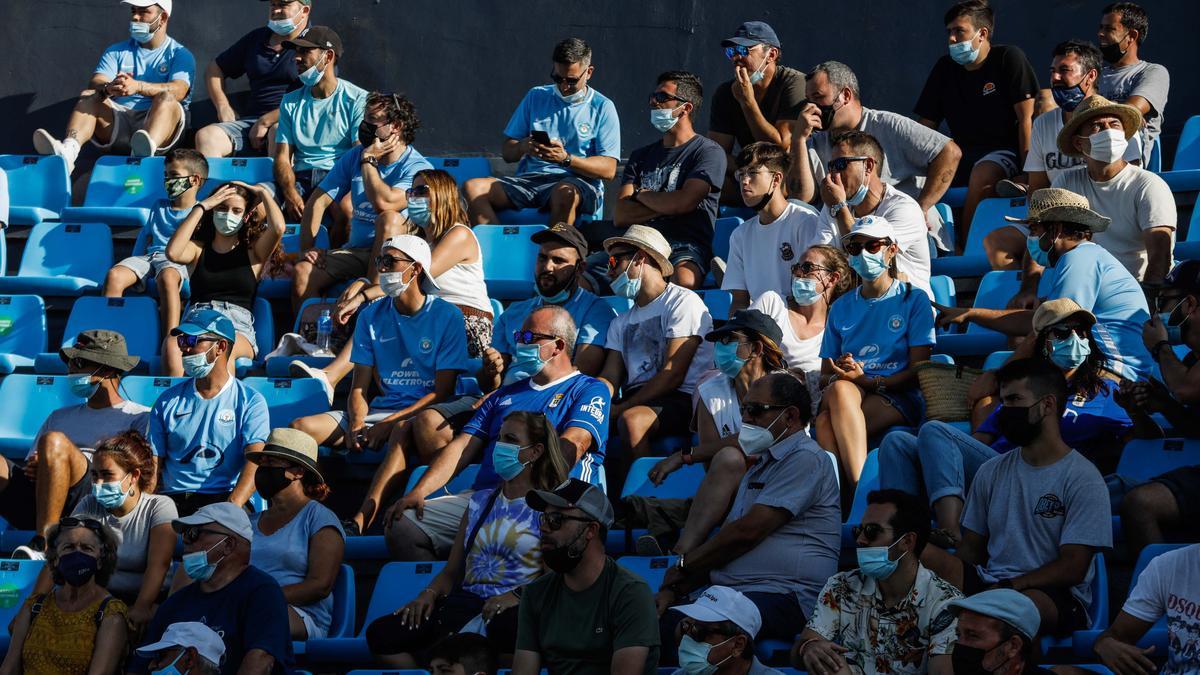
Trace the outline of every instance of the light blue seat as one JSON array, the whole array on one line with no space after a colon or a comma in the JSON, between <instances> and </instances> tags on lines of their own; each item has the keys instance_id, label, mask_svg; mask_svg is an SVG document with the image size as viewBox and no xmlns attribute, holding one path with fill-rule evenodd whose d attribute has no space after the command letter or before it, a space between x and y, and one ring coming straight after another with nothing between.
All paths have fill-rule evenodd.
<instances>
[{"instance_id":1,"label":"light blue seat","mask_svg":"<svg viewBox=\"0 0 1200 675\"><path fill-rule=\"evenodd\" d=\"M491 176L491 169L489 160L485 157L425 157L435 169L444 170L452 176L460 188L467 180Z\"/></svg>"},{"instance_id":2,"label":"light blue seat","mask_svg":"<svg viewBox=\"0 0 1200 675\"><path fill-rule=\"evenodd\" d=\"M0 417L0 454L13 459L22 459L31 448L37 431L52 411L65 406L83 403L83 399L72 394L66 377L24 374L13 374L0 379L0 407L4 412Z\"/></svg>"},{"instance_id":3,"label":"light blue seat","mask_svg":"<svg viewBox=\"0 0 1200 675\"><path fill-rule=\"evenodd\" d=\"M729 257L730 242L730 238L734 230L745 221L740 217L732 216L717 218L714 224L714 233L712 243L712 251L714 257L719 257L727 261Z\"/></svg>"},{"instance_id":4,"label":"light blue seat","mask_svg":"<svg viewBox=\"0 0 1200 675\"><path fill-rule=\"evenodd\" d=\"M102 222L112 226L145 226L153 205L166 197L163 181L165 159L161 157L129 157L106 155L98 159L91 175L83 206L64 208L61 220L78 222L93 221Z\"/></svg>"},{"instance_id":5,"label":"light blue seat","mask_svg":"<svg viewBox=\"0 0 1200 675\"><path fill-rule=\"evenodd\" d=\"M678 562L678 556L657 556L653 557L635 556L622 556L616 561L619 565L640 577L650 586L652 592L656 592L660 587L667 570Z\"/></svg>"},{"instance_id":6,"label":"light blue seat","mask_svg":"<svg viewBox=\"0 0 1200 675\"><path fill-rule=\"evenodd\" d=\"M147 227L142 227L138 232L131 255L134 256L141 256L147 253L148 245L149 231ZM159 296L158 286L153 280L147 279L145 286L144 292L151 297L157 299ZM185 306L190 296L190 279L185 278L181 284L180 297Z\"/></svg>"},{"instance_id":7,"label":"light blue seat","mask_svg":"<svg viewBox=\"0 0 1200 675\"><path fill-rule=\"evenodd\" d=\"M854 537L851 531L854 526L860 523L867 506L867 496L869 492L879 489L879 473L878 450L873 448L867 455L855 492L850 510L843 525L843 548L855 548Z\"/></svg>"},{"instance_id":8,"label":"light blue seat","mask_svg":"<svg viewBox=\"0 0 1200 675\"><path fill-rule=\"evenodd\" d=\"M120 392L127 399L148 407L152 407L160 396L168 389L190 378L181 377L145 376L134 375L123 378L120 385Z\"/></svg>"},{"instance_id":9,"label":"light blue seat","mask_svg":"<svg viewBox=\"0 0 1200 675\"><path fill-rule=\"evenodd\" d=\"M112 235L108 226L102 223L76 223L42 222L32 228L23 253L17 276L0 277L0 294L34 294L46 296L76 296L98 289L113 263Z\"/></svg>"},{"instance_id":10,"label":"light blue seat","mask_svg":"<svg viewBox=\"0 0 1200 675\"><path fill-rule=\"evenodd\" d=\"M0 560L0 639L5 650L10 637L8 627L21 609L25 601L32 592L38 577L45 564L43 560L22 560Z\"/></svg>"},{"instance_id":11,"label":"light blue seat","mask_svg":"<svg viewBox=\"0 0 1200 675\"><path fill-rule=\"evenodd\" d=\"M945 306L952 307L956 306L956 288L953 278L945 275L936 275L930 277L930 285L934 295L934 302Z\"/></svg>"},{"instance_id":12,"label":"light blue seat","mask_svg":"<svg viewBox=\"0 0 1200 675\"><path fill-rule=\"evenodd\" d=\"M263 395L269 408L270 422L272 428L286 427L295 419L328 411L330 408L327 397L318 380L310 378L283 378L247 377L243 381L247 386Z\"/></svg>"},{"instance_id":13,"label":"light blue seat","mask_svg":"<svg viewBox=\"0 0 1200 675\"><path fill-rule=\"evenodd\" d=\"M529 240L533 233L545 229L545 225L483 225L473 228L482 250L484 271L489 297L504 300L518 300L530 297L534 291L534 267L539 246Z\"/></svg>"},{"instance_id":14,"label":"light blue seat","mask_svg":"<svg viewBox=\"0 0 1200 675\"><path fill-rule=\"evenodd\" d=\"M944 239L943 244L953 250L957 240L956 224L951 206L944 202L935 203L935 209L941 218L944 224Z\"/></svg>"},{"instance_id":15,"label":"light blue seat","mask_svg":"<svg viewBox=\"0 0 1200 675\"><path fill-rule=\"evenodd\" d=\"M1162 173L1162 160L1161 137L1156 137L1153 143L1150 156L1145 168L1155 173Z\"/></svg>"},{"instance_id":16,"label":"light blue seat","mask_svg":"<svg viewBox=\"0 0 1200 675\"><path fill-rule=\"evenodd\" d=\"M207 183L212 184L219 184L231 181L240 181L252 185L263 183L273 184L274 180L273 171L274 163L271 157L228 157L226 158L208 158L209 173Z\"/></svg>"},{"instance_id":17,"label":"light blue seat","mask_svg":"<svg viewBox=\"0 0 1200 675\"><path fill-rule=\"evenodd\" d=\"M255 365L261 365L266 354L273 350L275 346L274 318L269 301L261 296L256 296L252 313L254 320L254 326L257 355L254 360L244 357L238 358L236 362L236 376L243 379Z\"/></svg>"},{"instance_id":18,"label":"light blue seat","mask_svg":"<svg viewBox=\"0 0 1200 675\"><path fill-rule=\"evenodd\" d=\"M351 638L354 633L356 602L356 585L354 569L349 565L343 563L340 567L332 592L333 604L331 611L331 621L327 637L335 639L342 638ZM296 655L302 655L307 652L307 641L293 641L293 650Z\"/></svg>"},{"instance_id":19,"label":"light blue seat","mask_svg":"<svg viewBox=\"0 0 1200 675\"><path fill-rule=\"evenodd\" d=\"M987 356L984 362L983 370L997 370L1012 356L1013 352L1011 351L998 351L992 353Z\"/></svg>"},{"instance_id":20,"label":"light blue seat","mask_svg":"<svg viewBox=\"0 0 1200 675\"><path fill-rule=\"evenodd\" d=\"M61 347L73 344L76 336L84 330L101 329L119 332L124 336L130 354L140 357L145 365L139 364L138 369L157 372L161 342L158 308L153 299L141 296L118 298L109 298L97 296L85 296L76 300L68 317ZM35 367L39 373L65 374L68 370L57 352L39 354L35 362Z\"/></svg>"},{"instance_id":21,"label":"light blue seat","mask_svg":"<svg viewBox=\"0 0 1200 675\"><path fill-rule=\"evenodd\" d=\"M457 494L472 489L480 468L480 464L468 464L443 487L432 494L427 498ZM412 470L405 490L406 494L411 491L428 469L428 465L421 465Z\"/></svg>"},{"instance_id":22,"label":"light blue seat","mask_svg":"<svg viewBox=\"0 0 1200 675\"><path fill-rule=\"evenodd\" d=\"M732 302L732 296L729 291L714 289L699 291L709 312L714 323L726 321L729 316L729 312Z\"/></svg>"},{"instance_id":23,"label":"light blue seat","mask_svg":"<svg viewBox=\"0 0 1200 675\"><path fill-rule=\"evenodd\" d=\"M930 262L932 274L945 275L957 278L962 277L979 276L991 269L984 248L984 239L988 233L1008 225L1003 216L1024 217L1027 213L1027 200L1023 198L988 198L978 204L968 231L962 256L952 256L940 257Z\"/></svg>"},{"instance_id":24,"label":"light blue seat","mask_svg":"<svg viewBox=\"0 0 1200 675\"><path fill-rule=\"evenodd\" d=\"M1193 207L1185 240L1176 243L1174 250L1174 257L1178 260L1191 260L1200 259L1200 205Z\"/></svg>"},{"instance_id":25,"label":"light blue seat","mask_svg":"<svg viewBox=\"0 0 1200 675\"><path fill-rule=\"evenodd\" d=\"M679 498L684 499L694 497L705 474L705 467L701 464L686 465L669 475L661 485L656 486L649 480L648 473L662 458L658 457L642 457L634 461L625 480L621 495L622 499L632 495L664 499L669 498Z\"/></svg>"},{"instance_id":26,"label":"light blue seat","mask_svg":"<svg viewBox=\"0 0 1200 675\"><path fill-rule=\"evenodd\" d=\"M58 220L63 210L70 202L71 186L64 161L60 156L0 155L0 169L6 173L9 195L9 225L33 225L49 220Z\"/></svg>"},{"instance_id":27,"label":"light blue seat","mask_svg":"<svg viewBox=\"0 0 1200 675\"><path fill-rule=\"evenodd\" d=\"M503 313L504 308L500 301L496 299L492 298L489 301L492 309L493 315L493 321L497 320Z\"/></svg>"},{"instance_id":28,"label":"light blue seat","mask_svg":"<svg viewBox=\"0 0 1200 675\"><path fill-rule=\"evenodd\" d=\"M12 296L0 296L0 374L9 374L20 368L32 368L36 357L47 349L47 325L44 302L41 297L34 295L16 295Z\"/></svg>"},{"instance_id":29,"label":"light blue seat","mask_svg":"<svg viewBox=\"0 0 1200 675\"><path fill-rule=\"evenodd\" d=\"M1006 349L1007 345L1007 336L970 322L967 327L965 333L945 333L937 335L937 343L934 348L937 352L950 354L955 356L982 355ZM1003 309L1020 288L1019 271L992 271L986 273L980 281L974 304L975 308Z\"/></svg>"},{"instance_id":30,"label":"light blue seat","mask_svg":"<svg viewBox=\"0 0 1200 675\"><path fill-rule=\"evenodd\" d=\"M1187 120L1180 135L1171 169L1160 174L1173 192L1187 192L1200 190L1200 115L1194 115Z\"/></svg>"},{"instance_id":31,"label":"light blue seat","mask_svg":"<svg viewBox=\"0 0 1200 675\"><path fill-rule=\"evenodd\" d=\"M1177 438L1165 439L1137 439L1129 442L1123 450L1115 473L1129 478L1146 480L1178 468L1200 464L1200 440Z\"/></svg>"},{"instance_id":32,"label":"light blue seat","mask_svg":"<svg viewBox=\"0 0 1200 675\"><path fill-rule=\"evenodd\" d=\"M275 357L265 360L266 376L274 378L291 377L288 366L292 360L300 360L316 368L321 368L331 363L334 357L320 356L295 355L291 356ZM300 333L300 321L306 308L312 304L327 303L336 303L338 297L328 297L324 298L310 298L302 303L300 310L296 312L291 332ZM275 347L271 345L265 353L260 350L259 356L260 360Z\"/></svg>"}]
</instances>

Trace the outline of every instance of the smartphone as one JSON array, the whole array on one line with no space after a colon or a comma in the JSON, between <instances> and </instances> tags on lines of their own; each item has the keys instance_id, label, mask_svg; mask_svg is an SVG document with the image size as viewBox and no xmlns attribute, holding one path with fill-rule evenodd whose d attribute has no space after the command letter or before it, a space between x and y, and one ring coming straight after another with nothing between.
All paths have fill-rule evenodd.
<instances>
[{"instance_id":1,"label":"smartphone","mask_svg":"<svg viewBox=\"0 0 1200 675\"><path fill-rule=\"evenodd\" d=\"M537 129L531 130L531 138L536 142L542 145L551 145L551 141L550 137L546 131Z\"/></svg>"}]
</instances>

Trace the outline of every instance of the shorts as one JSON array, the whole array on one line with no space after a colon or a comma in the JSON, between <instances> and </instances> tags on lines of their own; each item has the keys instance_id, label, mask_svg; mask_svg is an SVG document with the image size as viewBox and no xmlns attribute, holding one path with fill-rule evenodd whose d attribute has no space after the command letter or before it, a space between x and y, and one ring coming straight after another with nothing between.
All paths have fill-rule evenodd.
<instances>
[{"instance_id":1,"label":"shorts","mask_svg":"<svg viewBox=\"0 0 1200 675\"><path fill-rule=\"evenodd\" d=\"M1010 179L1022 172L1016 152L1009 150L976 150L972 151L964 149L962 157L951 186L960 187L968 185L972 169L982 162L990 162L999 166L1004 170L1004 178Z\"/></svg>"},{"instance_id":2,"label":"shorts","mask_svg":"<svg viewBox=\"0 0 1200 675\"><path fill-rule=\"evenodd\" d=\"M9 458L2 458L8 467L9 479L7 485L0 494L0 514L9 524L11 528L19 530L32 530L36 528L36 514L33 506L36 502L36 483L28 479L24 473L22 467ZM76 505L86 496L92 494L91 467L91 460L87 459L88 464L83 477L69 488L62 512L66 516L72 513Z\"/></svg>"},{"instance_id":3,"label":"shorts","mask_svg":"<svg viewBox=\"0 0 1200 675\"><path fill-rule=\"evenodd\" d=\"M368 413L364 421L365 425L364 428L369 428L374 424L382 421L396 412L395 410L386 410L374 408L369 408ZM347 413L344 411L335 411L331 410L323 413L334 418L342 432L347 435L351 432L349 425Z\"/></svg>"},{"instance_id":4,"label":"shorts","mask_svg":"<svg viewBox=\"0 0 1200 675\"><path fill-rule=\"evenodd\" d=\"M164 269L172 269L180 274L181 282L188 279L188 270L186 266L170 261L163 251L156 251L142 255L129 256L116 264L129 269L137 276L138 280L133 290L140 292L145 290L147 279L151 276L157 277Z\"/></svg>"},{"instance_id":5,"label":"shorts","mask_svg":"<svg viewBox=\"0 0 1200 675\"><path fill-rule=\"evenodd\" d=\"M210 302L196 303L189 306L184 313L185 321L187 314L196 309L212 309L222 314L231 320L237 333L248 340L256 357L258 352L253 313L249 310L239 305L224 301L212 301Z\"/></svg>"},{"instance_id":6,"label":"shorts","mask_svg":"<svg viewBox=\"0 0 1200 675\"><path fill-rule=\"evenodd\" d=\"M313 168L294 172L296 183L301 196L307 199L323 180L329 171L324 169Z\"/></svg>"},{"instance_id":7,"label":"shorts","mask_svg":"<svg viewBox=\"0 0 1200 675\"><path fill-rule=\"evenodd\" d=\"M307 632L307 639L322 639L327 637L327 630L323 630L318 627L309 612L305 608L292 605L288 606L301 620Z\"/></svg>"},{"instance_id":8,"label":"shorts","mask_svg":"<svg viewBox=\"0 0 1200 675\"><path fill-rule=\"evenodd\" d=\"M458 434L474 415L476 411L475 405L481 397L468 395L441 403L430 405L429 409L438 413L445 419L454 433Z\"/></svg>"},{"instance_id":9,"label":"shorts","mask_svg":"<svg viewBox=\"0 0 1200 675\"><path fill-rule=\"evenodd\" d=\"M652 438L690 434L689 429L693 413L692 396L677 390L668 393L643 405L650 408L656 415L658 423L658 430L653 434ZM628 390L622 398L626 400L638 391L640 386Z\"/></svg>"},{"instance_id":10,"label":"shorts","mask_svg":"<svg viewBox=\"0 0 1200 675\"><path fill-rule=\"evenodd\" d=\"M107 144L99 142L94 136L91 143L106 154L127 154L130 150L130 141L135 132L144 128L150 108L136 110L114 102L110 99L106 99L105 103L112 109L113 117L113 126L110 140ZM165 143L158 147L156 154L161 155L173 147L180 139L186 125L187 115L181 104L177 101L171 103L180 108L179 121L170 139Z\"/></svg>"},{"instance_id":11,"label":"shorts","mask_svg":"<svg viewBox=\"0 0 1200 675\"><path fill-rule=\"evenodd\" d=\"M321 267L331 278L338 282L366 276L369 267L371 248L343 248L326 251L322 259Z\"/></svg>"},{"instance_id":12,"label":"shorts","mask_svg":"<svg viewBox=\"0 0 1200 675\"><path fill-rule=\"evenodd\" d=\"M514 209L535 208L546 211L553 188L560 183L567 183L576 188L579 194L580 202L576 214L593 214L600 202L601 194L594 185L572 174L548 173L536 173L517 176L509 176L497 178Z\"/></svg>"},{"instance_id":13,"label":"shorts","mask_svg":"<svg viewBox=\"0 0 1200 675\"><path fill-rule=\"evenodd\" d=\"M258 117L245 117L229 122L221 122L214 125L222 130L230 140L234 153L240 152L245 148L249 146L249 131L257 121Z\"/></svg>"},{"instance_id":14,"label":"shorts","mask_svg":"<svg viewBox=\"0 0 1200 675\"><path fill-rule=\"evenodd\" d=\"M458 494L446 494L426 499L422 519L417 519L413 510L406 510L403 515L408 519L430 538L434 549L440 559L448 555L460 528L462 519L468 508L473 491L466 491Z\"/></svg>"},{"instance_id":15,"label":"shorts","mask_svg":"<svg viewBox=\"0 0 1200 675\"><path fill-rule=\"evenodd\" d=\"M711 247L706 248L691 242L670 242L672 247L669 262L676 267L683 262L690 262L699 267L702 278L708 274L712 257Z\"/></svg>"},{"instance_id":16,"label":"shorts","mask_svg":"<svg viewBox=\"0 0 1200 675\"><path fill-rule=\"evenodd\" d=\"M1149 482L1159 483L1165 486L1175 498L1180 516L1179 523L1192 523L1194 528L1200 516L1200 466L1185 466L1152 478Z\"/></svg>"},{"instance_id":17,"label":"shorts","mask_svg":"<svg viewBox=\"0 0 1200 675\"><path fill-rule=\"evenodd\" d=\"M1053 632L1042 629L1041 633L1061 637L1071 635L1074 631L1087 629L1091 626L1087 609L1080 600L1073 595L1070 588L1059 587L1051 589L1039 588L1029 589L1038 591L1047 595L1056 609L1059 619L1058 625ZM971 596L988 589L992 585L981 577L978 568L974 565L963 563L963 596Z\"/></svg>"},{"instance_id":18,"label":"shorts","mask_svg":"<svg viewBox=\"0 0 1200 675\"><path fill-rule=\"evenodd\" d=\"M897 409L909 426L919 426L924 419L925 409L925 403L919 388L915 387L905 390L888 390L884 393L873 392L884 399L887 404Z\"/></svg>"}]
</instances>

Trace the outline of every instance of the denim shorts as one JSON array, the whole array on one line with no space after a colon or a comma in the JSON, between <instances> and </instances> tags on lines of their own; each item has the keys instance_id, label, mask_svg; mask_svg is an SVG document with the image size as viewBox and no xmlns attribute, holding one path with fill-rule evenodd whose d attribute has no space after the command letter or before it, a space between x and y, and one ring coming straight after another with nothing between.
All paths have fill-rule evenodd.
<instances>
[{"instance_id":1,"label":"denim shorts","mask_svg":"<svg viewBox=\"0 0 1200 675\"><path fill-rule=\"evenodd\" d=\"M188 313L197 309L210 309L220 312L233 322L236 332L246 338L252 347L255 357L258 352L253 313L239 305L223 301L213 301L190 305L184 314L185 320Z\"/></svg>"},{"instance_id":2,"label":"denim shorts","mask_svg":"<svg viewBox=\"0 0 1200 675\"><path fill-rule=\"evenodd\" d=\"M548 208L551 193L554 187L560 183L568 183L577 189L580 199L580 203L577 209L577 214L593 214L599 203L600 195L595 186L571 173L541 173L497 178L514 209L536 208L542 210Z\"/></svg>"},{"instance_id":3,"label":"denim shorts","mask_svg":"<svg viewBox=\"0 0 1200 675\"><path fill-rule=\"evenodd\" d=\"M221 129L228 137L232 145L234 153L240 152L249 145L249 131L257 121L258 117L245 117L229 122L222 122L215 125Z\"/></svg>"},{"instance_id":4,"label":"denim shorts","mask_svg":"<svg viewBox=\"0 0 1200 675\"><path fill-rule=\"evenodd\" d=\"M689 242L671 242L672 246L669 262L676 267L683 262L690 262L699 267L702 278L708 274L712 257L711 248L704 248L697 244Z\"/></svg>"},{"instance_id":5,"label":"denim shorts","mask_svg":"<svg viewBox=\"0 0 1200 675\"><path fill-rule=\"evenodd\" d=\"M924 418L925 410L925 405L923 397L919 388L915 387L904 390L888 390L883 393L875 393L900 413L909 426L919 426Z\"/></svg>"}]
</instances>

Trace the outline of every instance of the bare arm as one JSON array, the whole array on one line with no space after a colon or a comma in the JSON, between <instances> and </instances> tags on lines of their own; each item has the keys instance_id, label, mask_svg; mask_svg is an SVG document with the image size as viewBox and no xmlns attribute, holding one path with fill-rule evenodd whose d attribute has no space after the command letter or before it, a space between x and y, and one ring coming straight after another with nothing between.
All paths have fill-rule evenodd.
<instances>
[{"instance_id":1,"label":"bare arm","mask_svg":"<svg viewBox=\"0 0 1200 675\"><path fill-rule=\"evenodd\" d=\"M659 214L644 204L633 200L634 188L633 184L626 184L619 187L618 198L614 205L614 224L618 227L626 227L630 225L644 223L654 218Z\"/></svg>"},{"instance_id":2,"label":"bare arm","mask_svg":"<svg viewBox=\"0 0 1200 675\"><path fill-rule=\"evenodd\" d=\"M580 427L568 427L560 436L560 448L570 467L572 467L585 456L592 446L593 439L590 433Z\"/></svg>"},{"instance_id":3,"label":"bare arm","mask_svg":"<svg viewBox=\"0 0 1200 675\"><path fill-rule=\"evenodd\" d=\"M302 207L304 205L304 201L296 186L296 179L292 162L292 152L290 144L283 142L277 142L273 159L273 174L276 186L281 198L287 203ZM303 244L304 230L301 234Z\"/></svg>"},{"instance_id":4,"label":"bare arm","mask_svg":"<svg viewBox=\"0 0 1200 675\"><path fill-rule=\"evenodd\" d=\"M598 156L585 157L573 156L568 170L583 177L607 181L615 178L618 161L614 157Z\"/></svg>"},{"instance_id":5,"label":"bare arm","mask_svg":"<svg viewBox=\"0 0 1200 675\"><path fill-rule=\"evenodd\" d=\"M260 277L265 263L269 260L281 240L286 229L286 221L281 209L275 201L271 192L261 185L249 185L243 184L253 192L257 193L266 210L266 230L261 233L255 242L253 249L252 263L259 266L256 276Z\"/></svg>"},{"instance_id":6,"label":"bare arm","mask_svg":"<svg viewBox=\"0 0 1200 675\"><path fill-rule=\"evenodd\" d=\"M631 396L620 403L621 408L626 409L649 402L678 389L684 383L690 366L703 338L699 336L689 336L669 339L666 346L664 364L661 370L643 385Z\"/></svg>"},{"instance_id":7,"label":"bare arm","mask_svg":"<svg viewBox=\"0 0 1200 675\"><path fill-rule=\"evenodd\" d=\"M1157 226L1143 231L1143 237L1147 253L1147 266L1142 283L1149 284L1160 284L1170 269L1172 262L1173 236L1174 232L1173 228Z\"/></svg>"},{"instance_id":8,"label":"bare arm","mask_svg":"<svg viewBox=\"0 0 1200 675\"><path fill-rule=\"evenodd\" d=\"M1021 590L1035 588L1068 588L1083 582L1092 562L1094 551L1090 546L1075 544L1066 544L1059 547L1059 557L1046 564L1025 574L1013 578L1012 582L1014 590Z\"/></svg>"},{"instance_id":9,"label":"bare arm","mask_svg":"<svg viewBox=\"0 0 1200 675\"><path fill-rule=\"evenodd\" d=\"M183 265L192 265L198 260L202 248L191 240L206 209L199 207L203 202L192 208L185 219L178 227L169 240L165 251L167 258L173 262Z\"/></svg>"},{"instance_id":10,"label":"bare arm","mask_svg":"<svg viewBox=\"0 0 1200 675\"><path fill-rule=\"evenodd\" d=\"M385 182L376 166L363 162L360 166L360 171L363 181L364 191L368 200L378 214L387 211L401 211L407 207L406 189L392 186Z\"/></svg>"},{"instance_id":11,"label":"bare arm","mask_svg":"<svg viewBox=\"0 0 1200 675\"><path fill-rule=\"evenodd\" d=\"M927 212L939 202L951 184L962 156L961 148L952 140L947 142L940 152L930 163L927 168L925 184L917 198L918 203L921 207L923 212Z\"/></svg>"},{"instance_id":12,"label":"bare arm","mask_svg":"<svg viewBox=\"0 0 1200 675\"><path fill-rule=\"evenodd\" d=\"M1143 116L1148 116L1152 109L1150 102L1145 98L1139 95L1132 95L1122 103L1138 108L1137 109L1141 112Z\"/></svg>"},{"instance_id":13,"label":"bare arm","mask_svg":"<svg viewBox=\"0 0 1200 675\"><path fill-rule=\"evenodd\" d=\"M724 526L710 539L687 554L685 571L686 580L675 586L676 593L691 590L707 582L709 572L723 566L755 548L768 536L794 517L787 509L755 504L740 518Z\"/></svg>"},{"instance_id":14,"label":"bare arm","mask_svg":"<svg viewBox=\"0 0 1200 675\"><path fill-rule=\"evenodd\" d=\"M970 565L983 564L986 560L986 541L982 535L964 527L962 531L963 536L955 553L955 555L965 563Z\"/></svg>"},{"instance_id":15,"label":"bare arm","mask_svg":"<svg viewBox=\"0 0 1200 675\"><path fill-rule=\"evenodd\" d=\"M487 440L467 433L459 433L443 448L438 451L428 468L410 494L422 499L445 486L463 465L468 464L481 453Z\"/></svg>"},{"instance_id":16,"label":"bare arm","mask_svg":"<svg viewBox=\"0 0 1200 675\"><path fill-rule=\"evenodd\" d=\"M218 120L222 122L228 122L236 120L236 113L233 109L223 88L224 74L214 59L208 65L205 72L205 80L208 93L217 113Z\"/></svg>"},{"instance_id":17,"label":"bare arm","mask_svg":"<svg viewBox=\"0 0 1200 675\"><path fill-rule=\"evenodd\" d=\"M1019 166L1023 166L1030 146L1033 113L1035 100L1030 98L1013 105L1017 119Z\"/></svg>"},{"instance_id":18,"label":"bare arm","mask_svg":"<svg viewBox=\"0 0 1200 675\"><path fill-rule=\"evenodd\" d=\"M638 201L647 207L657 215L680 215L694 212L713 188L707 181L696 178L692 178L685 181L679 189L671 191L655 192L644 191L638 194Z\"/></svg>"},{"instance_id":19,"label":"bare arm","mask_svg":"<svg viewBox=\"0 0 1200 675\"><path fill-rule=\"evenodd\" d=\"M128 637L128 630L124 616L116 613L106 613L96 634L92 658L87 671L88 675L107 675L115 673L126 653L126 644Z\"/></svg>"},{"instance_id":20,"label":"bare arm","mask_svg":"<svg viewBox=\"0 0 1200 675\"><path fill-rule=\"evenodd\" d=\"M261 649L252 649L245 654L241 665L237 671L238 675L270 675L273 669L275 662L275 658L269 653Z\"/></svg>"},{"instance_id":21,"label":"bare arm","mask_svg":"<svg viewBox=\"0 0 1200 675\"><path fill-rule=\"evenodd\" d=\"M735 312L749 307L751 301L748 290L730 290L732 298L728 316L731 318Z\"/></svg>"},{"instance_id":22,"label":"bare arm","mask_svg":"<svg viewBox=\"0 0 1200 675\"><path fill-rule=\"evenodd\" d=\"M1094 651L1108 668L1119 675L1131 674L1148 675L1157 671L1155 664L1148 658L1155 648L1139 649L1137 643L1153 625L1151 623L1141 620L1121 610L1118 614L1111 627L1102 633L1093 646Z\"/></svg>"},{"instance_id":23,"label":"bare arm","mask_svg":"<svg viewBox=\"0 0 1200 675\"><path fill-rule=\"evenodd\" d=\"M311 536L308 543L308 567L303 581L282 587L283 594L288 604L301 607L319 602L330 595L333 591L344 555L344 538L332 527L325 527Z\"/></svg>"},{"instance_id":24,"label":"bare arm","mask_svg":"<svg viewBox=\"0 0 1200 675\"><path fill-rule=\"evenodd\" d=\"M479 248L474 239L464 228L454 227L446 232L433 248L432 253L430 275L436 278L460 263L469 263L480 257Z\"/></svg>"},{"instance_id":25,"label":"bare arm","mask_svg":"<svg viewBox=\"0 0 1200 675\"><path fill-rule=\"evenodd\" d=\"M230 496L229 501L239 506L243 506L255 492L254 476L258 466L253 462L245 462L240 476ZM245 445L244 454L261 451L265 444L261 442Z\"/></svg>"},{"instance_id":26,"label":"bare arm","mask_svg":"<svg viewBox=\"0 0 1200 675\"><path fill-rule=\"evenodd\" d=\"M517 649L514 655L512 669L512 675L538 675L541 669L541 660L539 652Z\"/></svg>"},{"instance_id":27,"label":"bare arm","mask_svg":"<svg viewBox=\"0 0 1200 675\"><path fill-rule=\"evenodd\" d=\"M137 81L136 88L137 94L148 97L152 97L162 94L168 94L176 100L182 102L186 97L191 87L187 81L181 80L173 80L165 83L154 83Z\"/></svg>"},{"instance_id":28,"label":"bare arm","mask_svg":"<svg viewBox=\"0 0 1200 675\"><path fill-rule=\"evenodd\" d=\"M350 431L345 441L348 448L357 448L356 433L364 427L364 422L369 410L367 395L373 383L373 367L355 364L353 369L351 389L347 401L347 426Z\"/></svg>"},{"instance_id":29,"label":"bare arm","mask_svg":"<svg viewBox=\"0 0 1200 675\"><path fill-rule=\"evenodd\" d=\"M506 138L502 146L502 158L509 163L515 163L520 161L523 157L529 153L532 141L529 137L521 139Z\"/></svg>"},{"instance_id":30,"label":"bare arm","mask_svg":"<svg viewBox=\"0 0 1200 675\"><path fill-rule=\"evenodd\" d=\"M807 144L813 129L813 120L819 125L819 109L813 104L809 103L805 105L802 115L808 123L799 123L805 129L793 135L790 147L790 163L786 179L790 196L805 202L811 202L817 195L817 188Z\"/></svg>"},{"instance_id":31,"label":"bare arm","mask_svg":"<svg viewBox=\"0 0 1200 675\"><path fill-rule=\"evenodd\" d=\"M574 360L576 368L582 373L597 378L605 363L605 352L604 348L593 344L577 346Z\"/></svg>"},{"instance_id":32,"label":"bare arm","mask_svg":"<svg viewBox=\"0 0 1200 675\"><path fill-rule=\"evenodd\" d=\"M598 377L607 385L610 391L610 395L615 395L624 383L626 374L623 358L619 350L605 348L605 364L604 365Z\"/></svg>"}]
</instances>

